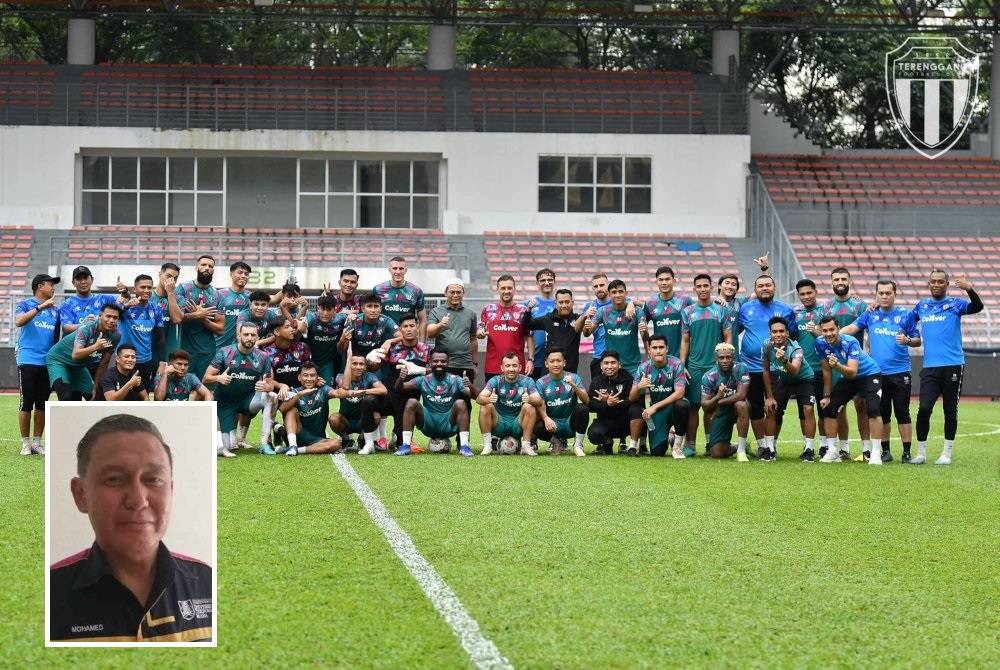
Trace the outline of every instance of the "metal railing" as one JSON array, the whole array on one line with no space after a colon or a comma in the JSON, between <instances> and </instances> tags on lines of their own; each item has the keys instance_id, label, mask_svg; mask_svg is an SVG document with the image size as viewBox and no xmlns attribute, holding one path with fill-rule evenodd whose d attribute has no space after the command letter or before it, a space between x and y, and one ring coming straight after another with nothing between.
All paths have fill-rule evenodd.
<instances>
[{"instance_id":1,"label":"metal railing","mask_svg":"<svg viewBox=\"0 0 1000 670\"><path fill-rule=\"evenodd\" d=\"M760 175L751 173L747 178L747 235L758 243L758 247L769 250L770 271L776 282L776 294L779 299L795 305L795 284L805 274L773 202Z\"/></svg>"},{"instance_id":2,"label":"metal railing","mask_svg":"<svg viewBox=\"0 0 1000 670\"><path fill-rule=\"evenodd\" d=\"M585 132L707 134L742 134L747 132L747 99L743 92L699 91L671 92L635 91L548 91L533 89L467 91L456 87L344 87L243 85L169 85L150 83L64 83L0 80L0 123L7 125L55 125L169 128L175 129L248 130L270 129L525 132Z\"/></svg>"}]
</instances>

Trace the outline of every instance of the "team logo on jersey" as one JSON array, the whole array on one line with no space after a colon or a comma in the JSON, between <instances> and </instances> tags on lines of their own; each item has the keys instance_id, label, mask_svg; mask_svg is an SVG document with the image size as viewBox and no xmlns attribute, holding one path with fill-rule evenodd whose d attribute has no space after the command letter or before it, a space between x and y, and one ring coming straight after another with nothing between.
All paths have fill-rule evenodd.
<instances>
[{"instance_id":1,"label":"team logo on jersey","mask_svg":"<svg viewBox=\"0 0 1000 670\"><path fill-rule=\"evenodd\" d=\"M192 620L195 616L195 612L190 600L180 600L178 603L179 610L183 619L188 620Z\"/></svg>"},{"instance_id":2,"label":"team logo on jersey","mask_svg":"<svg viewBox=\"0 0 1000 670\"><path fill-rule=\"evenodd\" d=\"M943 155L960 139L969 123L978 89L980 58L978 54L968 49L954 37L921 37L908 37L898 48L885 54L885 82L890 110L897 127L905 140L915 151L930 159Z\"/></svg>"}]
</instances>

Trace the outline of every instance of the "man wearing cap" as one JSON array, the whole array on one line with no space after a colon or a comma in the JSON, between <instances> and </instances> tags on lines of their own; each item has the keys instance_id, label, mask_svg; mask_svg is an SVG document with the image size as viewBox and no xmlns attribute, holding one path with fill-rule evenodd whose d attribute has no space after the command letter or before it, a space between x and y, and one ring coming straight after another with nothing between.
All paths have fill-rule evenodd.
<instances>
[{"instance_id":1,"label":"man wearing cap","mask_svg":"<svg viewBox=\"0 0 1000 670\"><path fill-rule=\"evenodd\" d=\"M21 455L44 454L41 442L45 419L44 405L51 391L46 364L46 355L57 339L59 327L59 312L54 303L55 286L61 278L39 273L33 279L31 285L33 296L18 303L15 308L15 324L19 329L16 351L20 391L19 424L22 441ZM34 410L34 434L31 438L31 415Z\"/></svg>"},{"instance_id":2,"label":"man wearing cap","mask_svg":"<svg viewBox=\"0 0 1000 670\"><path fill-rule=\"evenodd\" d=\"M446 303L433 308L428 315L427 338L434 341L434 351L448 353L448 373L461 377L464 373L469 380L474 380L478 361L477 316L475 312L463 304L465 290L463 281L458 278L449 279L445 289Z\"/></svg>"},{"instance_id":3,"label":"man wearing cap","mask_svg":"<svg viewBox=\"0 0 1000 670\"><path fill-rule=\"evenodd\" d=\"M86 266L78 266L72 272L72 282L77 294L66 297L59 309L59 315L63 333L67 334L76 331L81 325L95 320L105 304L117 303L117 296L108 294L93 294L91 290L94 279L90 269Z\"/></svg>"}]
</instances>

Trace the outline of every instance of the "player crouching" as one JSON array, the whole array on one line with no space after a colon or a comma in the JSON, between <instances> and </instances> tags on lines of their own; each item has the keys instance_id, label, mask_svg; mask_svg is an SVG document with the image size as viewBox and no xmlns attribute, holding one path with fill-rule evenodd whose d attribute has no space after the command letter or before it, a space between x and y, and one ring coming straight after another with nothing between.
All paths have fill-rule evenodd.
<instances>
[{"instance_id":1,"label":"player crouching","mask_svg":"<svg viewBox=\"0 0 1000 670\"><path fill-rule=\"evenodd\" d=\"M450 448L449 440L458 434L460 444L459 453L466 458L474 455L469 445L470 404L473 391L470 380L465 375L461 377L447 372L449 358L447 352L434 352L430 358L430 372L425 374L423 369L404 362L398 364L399 372L395 386L398 393L405 395L419 393L424 403L411 396L405 403L402 416L402 444L394 455L405 456L414 453L412 440L414 425L425 435L431 439L428 448L431 452L446 453ZM405 381L413 374L421 375L412 381Z\"/></svg>"},{"instance_id":2,"label":"player crouching","mask_svg":"<svg viewBox=\"0 0 1000 670\"><path fill-rule=\"evenodd\" d=\"M508 352L501 360L501 374L490 379L475 401L482 407L479 413L479 422L483 437L483 447L481 455L490 455L493 450L492 437L499 439L499 454L517 454L517 440L521 442L520 454L531 456L537 455L530 441L542 401L531 378L520 373L520 364L516 352Z\"/></svg>"},{"instance_id":3,"label":"player crouching","mask_svg":"<svg viewBox=\"0 0 1000 670\"><path fill-rule=\"evenodd\" d=\"M334 396L340 399L338 412L330 417L330 424L335 432L345 439L350 435L359 433L363 434L364 446L358 451L359 455L370 455L376 450L375 445L379 423L382 417L388 414L385 401L388 391L375 374L367 370L365 355L353 354L349 344L345 357L345 368L343 373L337 376Z\"/></svg>"},{"instance_id":4,"label":"player crouching","mask_svg":"<svg viewBox=\"0 0 1000 670\"><path fill-rule=\"evenodd\" d=\"M329 454L338 452L342 446L342 440L336 437L330 438L326 436L326 427L331 424L329 413L329 399L337 396L336 390L320 380L316 365L309 360L301 364L298 376L301 386L290 391L290 395L280 406L287 432L288 447L284 454L291 456L302 454Z\"/></svg>"},{"instance_id":5,"label":"player crouching","mask_svg":"<svg viewBox=\"0 0 1000 670\"><path fill-rule=\"evenodd\" d=\"M578 375L570 372L565 372L566 356L560 348L550 348L547 353L544 361L548 374L536 381L535 386L543 401L539 411L541 421L536 422L534 429L535 441L547 441L550 445L550 453L557 455L562 452L568 439L574 437L574 454L579 457L585 456L583 442L589 419L588 405L589 397Z\"/></svg>"},{"instance_id":6,"label":"player crouching","mask_svg":"<svg viewBox=\"0 0 1000 670\"><path fill-rule=\"evenodd\" d=\"M746 446L749 427L749 405L747 401L750 379L746 365L735 361L735 346L724 342L715 346L716 365L701 377L701 404L709 430L710 455L714 458L727 458L735 453L739 462L749 462L746 452ZM734 448L731 442L734 423L737 427L738 445Z\"/></svg>"}]
</instances>

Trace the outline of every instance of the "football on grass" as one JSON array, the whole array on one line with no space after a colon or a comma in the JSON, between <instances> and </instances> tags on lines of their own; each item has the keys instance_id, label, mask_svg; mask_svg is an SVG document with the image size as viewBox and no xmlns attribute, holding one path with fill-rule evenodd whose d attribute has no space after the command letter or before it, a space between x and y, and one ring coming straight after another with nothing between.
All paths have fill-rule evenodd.
<instances>
[{"instance_id":1,"label":"football on grass","mask_svg":"<svg viewBox=\"0 0 1000 670\"><path fill-rule=\"evenodd\" d=\"M432 453L448 453L451 445L449 440L437 438L438 439L431 439L428 444L428 450Z\"/></svg>"}]
</instances>

